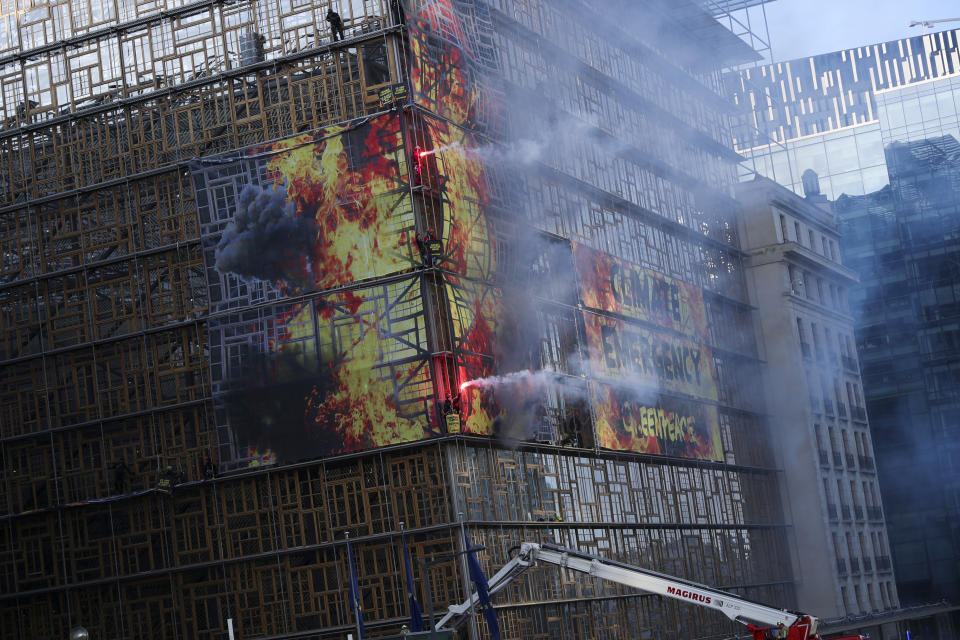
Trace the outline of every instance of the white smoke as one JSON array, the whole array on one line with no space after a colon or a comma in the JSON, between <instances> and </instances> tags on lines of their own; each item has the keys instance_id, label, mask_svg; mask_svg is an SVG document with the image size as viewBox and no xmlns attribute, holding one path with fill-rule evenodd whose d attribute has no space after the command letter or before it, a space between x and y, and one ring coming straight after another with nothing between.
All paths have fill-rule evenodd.
<instances>
[{"instance_id":1,"label":"white smoke","mask_svg":"<svg viewBox=\"0 0 960 640\"><path fill-rule=\"evenodd\" d=\"M461 391L474 387L485 390L495 390L513 388L521 385L532 387L537 391L554 390L562 390L568 400L586 399L586 388L582 378L560 373L549 368L545 368L536 371L530 370L523 370L509 373L470 380L461 384Z\"/></svg>"}]
</instances>

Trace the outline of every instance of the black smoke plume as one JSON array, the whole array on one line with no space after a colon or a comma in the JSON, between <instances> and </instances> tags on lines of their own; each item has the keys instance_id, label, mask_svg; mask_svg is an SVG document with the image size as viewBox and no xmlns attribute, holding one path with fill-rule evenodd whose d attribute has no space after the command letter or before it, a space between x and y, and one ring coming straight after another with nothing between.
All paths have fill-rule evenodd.
<instances>
[{"instance_id":1,"label":"black smoke plume","mask_svg":"<svg viewBox=\"0 0 960 640\"><path fill-rule=\"evenodd\" d=\"M245 278L254 278L267 281L282 281L297 287L309 287L309 256L316 239L317 229L311 215L295 215L293 203L287 200L285 189L262 189L254 185L247 185L241 192L238 198L236 215L225 229L216 249L216 267L220 272L237 274Z\"/></svg>"},{"instance_id":2,"label":"black smoke plume","mask_svg":"<svg viewBox=\"0 0 960 640\"><path fill-rule=\"evenodd\" d=\"M336 434L326 434L316 425L308 424L305 413L309 397L325 397L334 387L333 368L312 354L264 352L251 345L242 358L243 364L231 380L230 391L225 397L229 421L237 442L244 446L255 446L262 451L269 447L276 454L278 462L290 462L327 455L341 444Z\"/></svg>"}]
</instances>

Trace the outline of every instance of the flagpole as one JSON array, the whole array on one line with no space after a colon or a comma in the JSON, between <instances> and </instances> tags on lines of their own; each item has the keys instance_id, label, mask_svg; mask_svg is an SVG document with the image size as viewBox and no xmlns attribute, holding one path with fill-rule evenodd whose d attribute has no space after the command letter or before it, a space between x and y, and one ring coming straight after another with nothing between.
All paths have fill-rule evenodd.
<instances>
[{"instance_id":1,"label":"flagpole","mask_svg":"<svg viewBox=\"0 0 960 640\"><path fill-rule=\"evenodd\" d=\"M401 521L400 526L404 565L407 592L408 610L410 618L410 626L412 631L417 632L423 631L423 622L420 607L416 600L414 586L411 561L405 535L405 523Z\"/></svg>"},{"instance_id":2,"label":"flagpole","mask_svg":"<svg viewBox=\"0 0 960 640\"><path fill-rule=\"evenodd\" d=\"M360 622L361 606L359 599L359 588L355 578L355 573L353 557L349 539L350 535L348 530L345 534L347 545L347 550L350 569L350 597L353 601L353 605L356 631L358 640L364 640L364 638Z\"/></svg>"}]
</instances>

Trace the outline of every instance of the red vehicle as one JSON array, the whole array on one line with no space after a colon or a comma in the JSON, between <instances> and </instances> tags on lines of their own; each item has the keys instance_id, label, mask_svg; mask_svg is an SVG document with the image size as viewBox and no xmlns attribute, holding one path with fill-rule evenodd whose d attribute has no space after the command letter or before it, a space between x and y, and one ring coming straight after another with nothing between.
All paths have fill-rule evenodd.
<instances>
[{"instance_id":1,"label":"red vehicle","mask_svg":"<svg viewBox=\"0 0 960 640\"><path fill-rule=\"evenodd\" d=\"M517 555L488 580L490 596L494 594L528 569L540 562L566 568L652 593L708 608L715 609L732 620L745 624L755 640L822 640L818 633L819 619L813 616L781 609L747 600L739 596L689 581L554 545L525 542L519 546ZM454 627L466 620L468 614L477 603L477 595L473 594L470 599L459 605L452 605L436 626L439 631L452 622ZM830 640L867 640L862 635L834 637Z\"/></svg>"}]
</instances>

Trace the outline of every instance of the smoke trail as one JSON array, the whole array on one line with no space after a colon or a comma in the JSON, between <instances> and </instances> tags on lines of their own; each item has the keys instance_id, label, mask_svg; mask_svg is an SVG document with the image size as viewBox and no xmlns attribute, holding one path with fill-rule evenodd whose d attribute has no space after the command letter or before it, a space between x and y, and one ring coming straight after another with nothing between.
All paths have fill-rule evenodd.
<instances>
[{"instance_id":1,"label":"smoke trail","mask_svg":"<svg viewBox=\"0 0 960 640\"><path fill-rule=\"evenodd\" d=\"M433 149L422 151L421 150L420 157L426 157L438 153L446 151L451 150L462 148L462 144L456 141Z\"/></svg>"},{"instance_id":2,"label":"smoke trail","mask_svg":"<svg viewBox=\"0 0 960 640\"><path fill-rule=\"evenodd\" d=\"M216 249L216 268L223 273L234 273L245 278L254 278L267 281L283 281L294 286L309 286L308 257L317 235L315 223L310 216L295 216L293 203L287 199L285 188L264 190L254 185L247 185L240 193L237 202L237 213L225 229Z\"/></svg>"},{"instance_id":3,"label":"smoke trail","mask_svg":"<svg viewBox=\"0 0 960 640\"><path fill-rule=\"evenodd\" d=\"M562 390L568 400L581 399L587 399L586 389L582 379L572 376L562 374L548 368L537 370L528 370L517 371L501 375L496 375L472 380L462 383L460 387L461 392L471 388L478 388L484 390L495 390L512 389L521 386L539 391L544 391L550 389Z\"/></svg>"}]
</instances>

